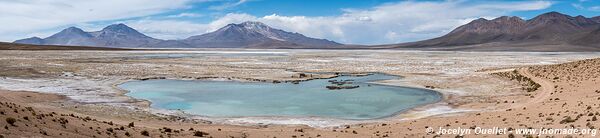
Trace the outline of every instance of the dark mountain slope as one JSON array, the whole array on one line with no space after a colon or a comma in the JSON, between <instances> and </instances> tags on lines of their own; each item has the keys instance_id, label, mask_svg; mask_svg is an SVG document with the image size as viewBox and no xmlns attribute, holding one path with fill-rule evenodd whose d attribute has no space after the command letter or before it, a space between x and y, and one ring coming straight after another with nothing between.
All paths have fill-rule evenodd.
<instances>
[{"instance_id":1,"label":"dark mountain slope","mask_svg":"<svg viewBox=\"0 0 600 138\"><path fill-rule=\"evenodd\" d=\"M114 24L106 27L99 31L93 32L87 32L75 27L70 27L61 31L58 33L46 38L35 37L18 40L12 43L43 45L89 46L104 47L137 48L331 48L342 47L343 45L329 40L310 38L298 33L294 33L272 28L260 22L246 22L238 24L230 24L213 32L205 34L190 37L183 40L163 40L157 39L147 36L124 24Z\"/></svg>"},{"instance_id":2,"label":"dark mountain slope","mask_svg":"<svg viewBox=\"0 0 600 138\"><path fill-rule=\"evenodd\" d=\"M92 32L86 32L78 28L74 27L70 27L63 30L55 34L43 39L36 37L18 40L13 43L45 45L54 45L77 46L86 46L109 47L140 47L151 44L160 42L161 40L155 39L147 36L123 24L115 24L106 27L100 31Z\"/></svg>"},{"instance_id":3,"label":"dark mountain slope","mask_svg":"<svg viewBox=\"0 0 600 138\"><path fill-rule=\"evenodd\" d=\"M596 50L600 50L600 42L596 39L600 39L600 17L587 18L582 16L573 17L556 12L549 12L535 17L529 20L523 20L517 17L510 17L504 16L492 20L478 19L457 28L445 35L437 38L422 41L398 44L388 45L382 46L389 48L408 48L450 50L487 50L492 49L499 50L503 50L502 47L506 47L506 49L518 49L518 51L569 51L575 49ZM545 49L539 45L548 45L548 49Z\"/></svg>"},{"instance_id":4,"label":"dark mountain slope","mask_svg":"<svg viewBox=\"0 0 600 138\"><path fill-rule=\"evenodd\" d=\"M253 48L263 47L261 48L270 47L275 48L279 46L285 47L292 46L296 46L297 48L322 47L340 46L341 44L331 41L323 39L318 39L307 37L301 34L288 32L281 30L272 28L260 22L245 22L238 24L230 24L213 32L197 36L193 36L183 40L183 42L188 44L193 47L207 47L230 48L235 48L248 47Z\"/></svg>"}]
</instances>

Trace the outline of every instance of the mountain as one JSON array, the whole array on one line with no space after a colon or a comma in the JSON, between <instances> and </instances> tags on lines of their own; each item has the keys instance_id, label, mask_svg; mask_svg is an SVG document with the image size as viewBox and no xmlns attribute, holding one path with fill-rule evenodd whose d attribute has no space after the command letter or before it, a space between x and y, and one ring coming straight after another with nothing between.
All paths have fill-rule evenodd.
<instances>
[{"instance_id":1,"label":"mountain","mask_svg":"<svg viewBox=\"0 0 600 138\"><path fill-rule=\"evenodd\" d=\"M324 39L318 39L307 37L301 34L288 32L281 30L272 28L260 22L244 22L239 24L229 24L213 32L205 34L190 37L183 40L183 42L193 47L208 47L231 48L238 48L242 47L249 48L269 48L286 47L293 46L297 48L319 48L337 46L343 45L338 43Z\"/></svg>"},{"instance_id":2,"label":"mountain","mask_svg":"<svg viewBox=\"0 0 600 138\"><path fill-rule=\"evenodd\" d=\"M587 18L582 16L578 16L574 17L556 12L549 12L537 16L528 20L524 20L518 17L512 17L504 16L491 20L481 18L472 21L455 29L449 33L440 37L422 41L388 45L383 47L400 48L434 49L443 50L465 50L516 51L577 51L600 50L600 44L598 38L600 38L600 17Z\"/></svg>"},{"instance_id":3,"label":"mountain","mask_svg":"<svg viewBox=\"0 0 600 138\"><path fill-rule=\"evenodd\" d=\"M238 24L229 24L213 32L205 34L194 36L181 40L163 40L157 39L147 36L124 24L114 24L106 27L99 31L91 32L87 32L75 27L69 27L53 35L46 38L32 37L15 41L12 43L43 45L56 45L79 46L114 47L123 48L334 48L343 46L338 43L324 39L318 39L307 37L298 33L292 33L277 29L272 28L260 22L245 22Z\"/></svg>"},{"instance_id":4,"label":"mountain","mask_svg":"<svg viewBox=\"0 0 600 138\"><path fill-rule=\"evenodd\" d=\"M151 44L157 43L163 41L158 39L147 36L124 24L114 24L106 27L99 31L91 32L86 32L81 29L74 27L70 27L63 30L57 33L46 38L35 37L14 41L14 43L28 44L45 45L55 45L78 46L89 46L112 47L142 47Z\"/></svg>"},{"instance_id":5,"label":"mountain","mask_svg":"<svg viewBox=\"0 0 600 138\"><path fill-rule=\"evenodd\" d=\"M26 44L39 45L44 44L44 40L42 38L36 37L33 37L24 39L17 40L13 43Z\"/></svg>"},{"instance_id":6,"label":"mountain","mask_svg":"<svg viewBox=\"0 0 600 138\"><path fill-rule=\"evenodd\" d=\"M132 50L130 49L114 48L100 47L80 46L66 46L46 45L42 45L26 44L12 43L0 42L0 50L62 50L108 50L114 51L119 50Z\"/></svg>"},{"instance_id":7,"label":"mountain","mask_svg":"<svg viewBox=\"0 0 600 138\"><path fill-rule=\"evenodd\" d=\"M94 32L89 33L93 35L95 40L99 42L101 46L125 47L142 47L151 44L157 43L163 40L156 39L145 35L132 28L128 27L127 25L121 24L113 24L115 25L110 25L106 27L100 31Z\"/></svg>"},{"instance_id":8,"label":"mountain","mask_svg":"<svg viewBox=\"0 0 600 138\"><path fill-rule=\"evenodd\" d=\"M75 45L90 46L94 46L96 45L92 35L78 28L74 27L70 27L68 28L63 30L58 33L55 34L43 39L42 44L49 45Z\"/></svg>"}]
</instances>

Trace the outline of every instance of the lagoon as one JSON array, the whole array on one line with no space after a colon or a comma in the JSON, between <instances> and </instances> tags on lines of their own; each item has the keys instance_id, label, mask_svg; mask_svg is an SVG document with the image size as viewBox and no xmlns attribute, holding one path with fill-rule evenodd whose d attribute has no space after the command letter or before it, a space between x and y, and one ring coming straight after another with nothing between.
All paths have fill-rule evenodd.
<instances>
[{"instance_id":1,"label":"lagoon","mask_svg":"<svg viewBox=\"0 0 600 138\"><path fill-rule=\"evenodd\" d=\"M400 77L383 74L373 74L366 76L341 76L336 78L305 81L298 84L286 83L245 82L233 81L185 80L174 80L168 79L137 81L132 81L117 85L122 89L129 91L126 95L136 98L150 101L152 108L172 110L180 110L190 114L209 117L227 118L240 117L318 117L355 120L372 119L387 117L417 106L436 102L441 99L441 95L435 91L424 89L394 86L375 84L370 82L393 79L400 79ZM330 80L351 80L353 86L359 86L358 88L333 90L327 89L326 86L332 85Z\"/></svg>"}]
</instances>

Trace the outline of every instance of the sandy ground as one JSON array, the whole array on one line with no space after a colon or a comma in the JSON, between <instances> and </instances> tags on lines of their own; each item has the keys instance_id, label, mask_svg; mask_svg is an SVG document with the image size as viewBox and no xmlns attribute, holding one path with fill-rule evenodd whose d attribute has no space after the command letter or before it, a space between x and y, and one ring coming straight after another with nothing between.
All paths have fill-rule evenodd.
<instances>
[{"instance_id":1,"label":"sandy ground","mask_svg":"<svg viewBox=\"0 0 600 138\"><path fill-rule=\"evenodd\" d=\"M599 60L582 60L600 57L600 53L530 53L508 52L420 52L416 51L322 50L238 50L158 51L0 51L0 89L4 89L1 94L3 105L0 110L9 114L0 115L0 125L9 128L0 130L1 136L87 137L126 137L125 131L134 137L143 137L140 132L146 129L151 137L192 137L195 131L207 132L209 137L422 137L454 137L459 134L437 134L439 129L466 128L474 132L478 128L567 128L593 128L592 117L596 117L598 92ZM115 84L134 79L157 78L196 79L232 79L248 81L287 81L313 79L297 77L299 73L314 73L314 77L330 77L333 72L379 72L405 76L404 79L379 82L392 85L432 88L444 94L444 101L421 107L397 116L375 121L329 127L317 126L309 127L310 123L295 125L256 124L240 126L202 120L192 120L175 116L158 114L147 108L147 103L124 96L122 91L115 88ZM55 112L61 117L69 120L69 127L62 127L56 117L38 119L25 108L30 106L39 114ZM493 134L468 134L467 137L506 137L510 134L495 133ZM537 90L528 92L529 81L514 78L526 78L541 86ZM16 127L3 121L8 117L17 118ZM83 119L85 115L97 118L96 122ZM163 126L179 132L165 132ZM591 135L571 134L570 136L586 137ZM137 123L130 129L127 125L131 122ZM124 126L124 130L108 130ZM24 120L25 115L34 121ZM547 135L561 137L569 135ZM527 135L511 134L518 137ZM16 109L26 111L11 112ZM103 122L113 121L112 125ZM583 61L561 64L579 60Z\"/></svg>"}]
</instances>

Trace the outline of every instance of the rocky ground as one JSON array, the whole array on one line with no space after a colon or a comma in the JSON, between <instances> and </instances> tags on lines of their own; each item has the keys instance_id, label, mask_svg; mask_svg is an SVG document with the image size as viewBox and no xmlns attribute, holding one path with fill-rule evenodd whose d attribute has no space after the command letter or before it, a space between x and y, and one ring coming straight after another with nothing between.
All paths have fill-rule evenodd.
<instances>
[{"instance_id":1,"label":"rocky ground","mask_svg":"<svg viewBox=\"0 0 600 138\"><path fill-rule=\"evenodd\" d=\"M597 53L522 53L500 52L438 52L343 50L337 51L315 50L200 50L193 51L0 51L0 89L9 90L2 92L3 103L0 109L7 114L0 116L0 125L9 127L0 131L1 136L84 137L126 137L125 131L134 137L143 137L140 132L146 129L151 137L167 136L182 137L192 137L197 130L208 133L213 137L412 137L420 136L433 137L435 133L426 133L427 128L452 127L474 128L479 127L563 127L572 126L580 128L594 126L586 120L593 120L597 106L594 102L597 88L598 59L578 61L598 57ZM151 114L147 108L147 103L122 96L123 92L115 88L115 84L134 79L162 78L197 79L218 78L257 81L285 81L304 80L322 77L329 77L335 72L378 72L406 76L401 80L380 81L385 84L428 88L438 90L444 94L445 100L437 104L421 107L379 123L367 123L336 127L315 128L299 125L260 125L242 126L211 123L199 120L191 120L172 116ZM46 93L56 93L67 97L48 98ZM3 120L10 117L17 119L14 126ZM37 118L38 114L51 114L55 117ZM541 86L534 90L527 79ZM69 120L69 124L58 121L61 117ZM128 128L129 122L136 122L135 127ZM484 135L491 137L505 137L508 135ZM308 74L313 77L300 77L301 73ZM19 91L35 91L44 93L14 92ZM171 128L172 132L166 132L164 127ZM86 120L87 115L97 121ZM439 135L452 138L457 135ZM32 107L33 112L24 107ZM572 61L576 62L557 64Z\"/></svg>"}]
</instances>

